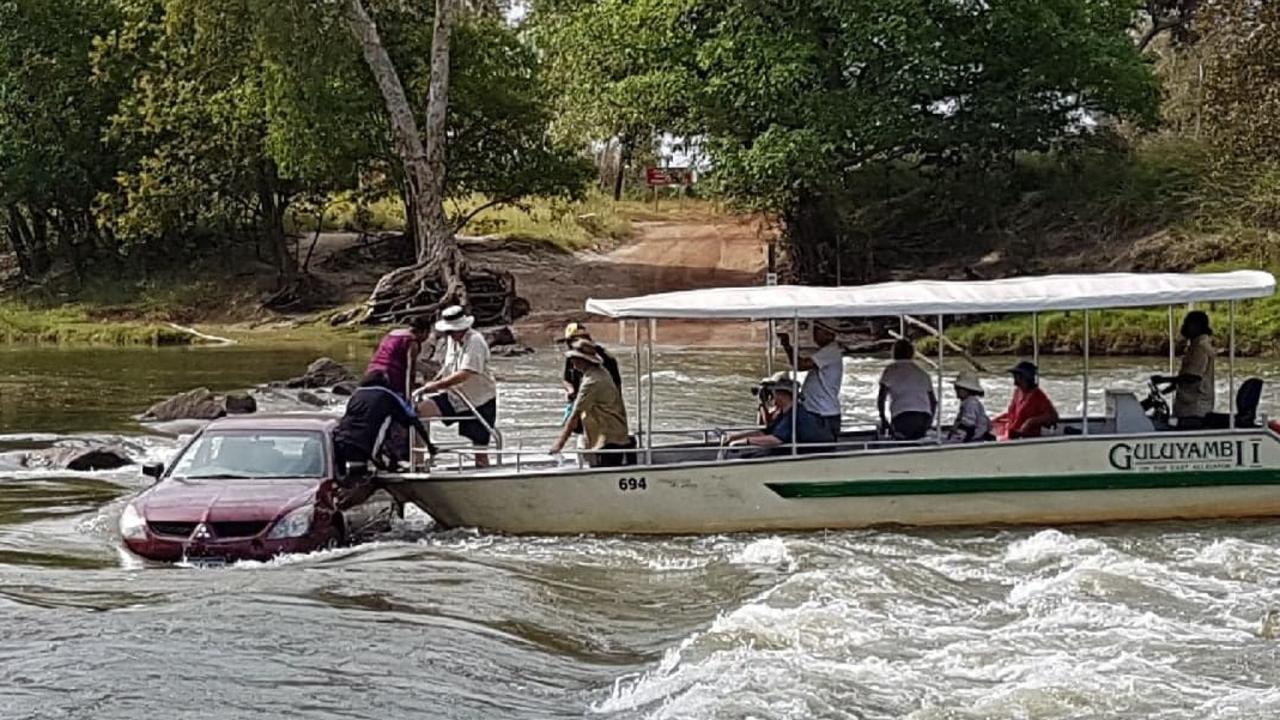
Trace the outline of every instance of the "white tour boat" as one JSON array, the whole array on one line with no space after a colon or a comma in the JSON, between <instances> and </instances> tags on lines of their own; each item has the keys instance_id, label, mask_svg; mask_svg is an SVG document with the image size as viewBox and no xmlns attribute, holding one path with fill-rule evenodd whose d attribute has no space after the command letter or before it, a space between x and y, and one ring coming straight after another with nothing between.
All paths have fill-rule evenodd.
<instances>
[{"instance_id":1,"label":"white tour boat","mask_svg":"<svg viewBox=\"0 0 1280 720\"><path fill-rule=\"evenodd\" d=\"M1084 327L1084 390L1080 417L1064 417L1048 437L1015 441L950 444L941 441L943 425L927 440L907 443L880 440L874 430L845 432L834 447L785 446L781 455L741 460L726 455L715 430L680 433L652 432L652 397L645 407L637 381L637 407L643 406L637 466L603 469L565 465L546 455L547 433L534 450L490 449L498 463L482 471L469 468L466 449L457 449L456 463L441 456L423 471L387 478L389 489L402 500L416 504L445 526L540 534L615 533L674 534L857 528L882 525L1052 524L1115 521L1280 516L1280 435L1253 418L1255 408L1236 408L1234 320L1236 302L1271 296L1276 281L1266 272L1242 271L1212 274L1126 274L1030 277L978 282L919 281L851 287L753 287L698 290L587 302L587 311L609 318L647 321L649 344L642 358L637 341L636 363L652 376L652 336L659 319L748 320L799 325L800 319L926 316L942 327L943 316L1078 311ZM1088 384L1090 312L1116 308L1168 307L1172 335L1174 306L1224 302L1231 324L1228 342L1230 389L1220 429L1184 431L1159 427L1133 392L1108 391L1101 412L1090 411ZM943 393L944 343L938 343L938 395Z\"/></svg>"}]
</instances>

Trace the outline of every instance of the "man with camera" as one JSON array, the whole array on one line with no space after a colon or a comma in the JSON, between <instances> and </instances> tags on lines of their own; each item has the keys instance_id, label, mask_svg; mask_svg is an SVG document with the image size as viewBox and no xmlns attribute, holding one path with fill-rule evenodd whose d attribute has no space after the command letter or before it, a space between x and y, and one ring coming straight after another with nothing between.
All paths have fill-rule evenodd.
<instances>
[{"instance_id":1,"label":"man with camera","mask_svg":"<svg viewBox=\"0 0 1280 720\"><path fill-rule=\"evenodd\" d=\"M815 320L812 327L812 338L818 349L806 357L801 357L787 333L779 333L778 337L784 353L795 370L807 372L801 390L803 407L814 415L834 438L840 435L842 414L840 396L843 379L843 351L837 340L837 330L834 324L825 320Z\"/></svg>"},{"instance_id":2,"label":"man with camera","mask_svg":"<svg viewBox=\"0 0 1280 720\"><path fill-rule=\"evenodd\" d=\"M761 413L768 418L764 429L735 434L727 438L730 445L756 450L753 454L782 454L789 451L787 446L791 445L794 437L796 443L802 446L800 452L818 452L824 450L819 444L835 442L835 437L819 418L796 402L796 385L786 372L779 372L752 390L761 399Z\"/></svg>"}]
</instances>

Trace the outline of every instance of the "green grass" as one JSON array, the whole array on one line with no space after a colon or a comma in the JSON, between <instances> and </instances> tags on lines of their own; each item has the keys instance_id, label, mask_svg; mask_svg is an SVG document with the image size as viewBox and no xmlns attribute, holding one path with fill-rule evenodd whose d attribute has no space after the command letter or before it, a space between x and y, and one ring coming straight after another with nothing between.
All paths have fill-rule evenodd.
<instances>
[{"instance_id":1,"label":"green grass","mask_svg":"<svg viewBox=\"0 0 1280 720\"><path fill-rule=\"evenodd\" d=\"M195 340L192 336L162 324L141 322L117 322L96 320L78 306L69 306L53 309L34 309L16 304L0 304L0 340L8 344L136 346L190 345Z\"/></svg>"}]
</instances>

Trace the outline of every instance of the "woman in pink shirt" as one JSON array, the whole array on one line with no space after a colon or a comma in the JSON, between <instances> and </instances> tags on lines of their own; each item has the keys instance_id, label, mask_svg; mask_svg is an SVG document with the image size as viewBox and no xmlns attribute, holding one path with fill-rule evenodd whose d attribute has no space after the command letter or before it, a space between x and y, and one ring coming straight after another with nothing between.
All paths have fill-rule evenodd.
<instances>
[{"instance_id":1,"label":"woman in pink shirt","mask_svg":"<svg viewBox=\"0 0 1280 720\"><path fill-rule=\"evenodd\" d=\"M410 327L393 330L386 334L375 351L366 369L366 374L378 371L385 373L389 380L391 389L408 400L409 395L408 378L416 363L422 344L428 337L431 327L429 319L424 317L417 317L411 322Z\"/></svg>"}]
</instances>

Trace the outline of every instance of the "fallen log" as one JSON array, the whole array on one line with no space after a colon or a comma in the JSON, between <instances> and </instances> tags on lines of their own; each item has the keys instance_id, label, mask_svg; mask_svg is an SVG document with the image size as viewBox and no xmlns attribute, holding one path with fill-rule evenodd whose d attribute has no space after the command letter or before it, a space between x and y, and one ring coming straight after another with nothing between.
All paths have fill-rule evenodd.
<instances>
[{"instance_id":1,"label":"fallen log","mask_svg":"<svg viewBox=\"0 0 1280 720\"><path fill-rule=\"evenodd\" d=\"M986 374L991 372L978 361L964 348L956 343L931 325L913 316L908 315L904 317L906 323L921 329L942 342L949 348L968 362L976 371Z\"/></svg>"}]
</instances>

